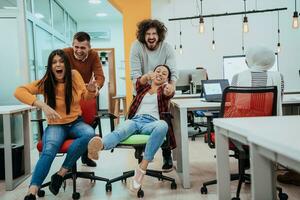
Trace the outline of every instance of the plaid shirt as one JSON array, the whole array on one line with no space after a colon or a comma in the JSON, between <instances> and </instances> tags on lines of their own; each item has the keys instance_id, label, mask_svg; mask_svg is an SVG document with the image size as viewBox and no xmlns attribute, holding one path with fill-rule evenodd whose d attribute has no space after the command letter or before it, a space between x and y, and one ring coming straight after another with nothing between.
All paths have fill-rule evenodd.
<instances>
[{"instance_id":1,"label":"plaid shirt","mask_svg":"<svg viewBox=\"0 0 300 200\"><path fill-rule=\"evenodd\" d=\"M132 119L135 115L143 99L147 92L151 89L151 85L148 83L142 85L140 81L141 77L137 79L136 84L136 93L137 93L130 106L128 113L128 119ZM166 85L163 85L158 88L157 93L158 108L159 114L161 120L164 120L164 115L161 113L165 112L169 112L169 107L170 99L174 96L174 92L171 96L167 96L163 94L163 90ZM171 149L177 148L176 147L176 143L175 136L173 130L172 124L169 125L168 133L170 137L170 145Z\"/></svg>"}]
</instances>

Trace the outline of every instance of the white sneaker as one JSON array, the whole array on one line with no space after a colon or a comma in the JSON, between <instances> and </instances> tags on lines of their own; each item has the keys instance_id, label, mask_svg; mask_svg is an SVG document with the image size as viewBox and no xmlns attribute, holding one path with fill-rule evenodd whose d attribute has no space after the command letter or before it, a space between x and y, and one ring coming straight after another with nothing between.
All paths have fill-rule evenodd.
<instances>
[{"instance_id":1,"label":"white sneaker","mask_svg":"<svg viewBox=\"0 0 300 200\"><path fill-rule=\"evenodd\" d=\"M146 173L147 172L143 170L138 167L135 171L134 177L133 177L131 185L131 190L136 191L140 189L142 184L142 179L143 181L144 176Z\"/></svg>"}]
</instances>

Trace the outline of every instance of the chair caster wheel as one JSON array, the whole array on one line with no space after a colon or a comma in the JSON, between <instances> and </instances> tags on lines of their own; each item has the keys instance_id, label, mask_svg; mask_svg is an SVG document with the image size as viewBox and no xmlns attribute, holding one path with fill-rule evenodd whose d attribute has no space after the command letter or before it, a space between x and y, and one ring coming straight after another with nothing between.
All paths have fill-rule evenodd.
<instances>
[{"instance_id":1,"label":"chair caster wheel","mask_svg":"<svg viewBox=\"0 0 300 200\"><path fill-rule=\"evenodd\" d=\"M106 184L105 188L106 190L106 192L111 192L112 190L112 185L110 184Z\"/></svg>"},{"instance_id":2,"label":"chair caster wheel","mask_svg":"<svg viewBox=\"0 0 300 200\"><path fill-rule=\"evenodd\" d=\"M72 194L72 198L76 200L79 199L80 199L80 193L77 192Z\"/></svg>"},{"instance_id":3,"label":"chair caster wheel","mask_svg":"<svg viewBox=\"0 0 300 200\"><path fill-rule=\"evenodd\" d=\"M234 197L230 200L240 200L240 198L238 197Z\"/></svg>"},{"instance_id":4,"label":"chair caster wheel","mask_svg":"<svg viewBox=\"0 0 300 200\"><path fill-rule=\"evenodd\" d=\"M139 189L137 193L137 197L139 198L143 198L144 196L144 191L141 189Z\"/></svg>"},{"instance_id":5,"label":"chair caster wheel","mask_svg":"<svg viewBox=\"0 0 300 200\"><path fill-rule=\"evenodd\" d=\"M39 198L40 197L44 197L45 195L45 191L43 190L38 190L37 194Z\"/></svg>"},{"instance_id":6,"label":"chair caster wheel","mask_svg":"<svg viewBox=\"0 0 300 200\"><path fill-rule=\"evenodd\" d=\"M176 190L177 188L177 184L174 182L171 183L171 188L172 190Z\"/></svg>"},{"instance_id":7,"label":"chair caster wheel","mask_svg":"<svg viewBox=\"0 0 300 200\"><path fill-rule=\"evenodd\" d=\"M200 190L201 194L207 194L208 192L207 188L205 187L207 186L203 186L203 188L202 186Z\"/></svg>"},{"instance_id":8,"label":"chair caster wheel","mask_svg":"<svg viewBox=\"0 0 300 200\"><path fill-rule=\"evenodd\" d=\"M126 183L127 182L127 178L125 178L121 180L122 183Z\"/></svg>"},{"instance_id":9,"label":"chair caster wheel","mask_svg":"<svg viewBox=\"0 0 300 200\"><path fill-rule=\"evenodd\" d=\"M285 193L280 193L278 194L279 200L287 200L288 199L288 195Z\"/></svg>"}]
</instances>

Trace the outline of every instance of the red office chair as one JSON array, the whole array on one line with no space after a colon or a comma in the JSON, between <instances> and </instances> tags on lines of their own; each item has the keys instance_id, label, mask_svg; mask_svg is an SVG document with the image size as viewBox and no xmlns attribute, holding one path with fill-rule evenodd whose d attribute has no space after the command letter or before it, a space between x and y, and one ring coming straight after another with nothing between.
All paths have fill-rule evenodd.
<instances>
[{"instance_id":1,"label":"red office chair","mask_svg":"<svg viewBox=\"0 0 300 200\"><path fill-rule=\"evenodd\" d=\"M223 93L223 99L221 105L220 117L247 117L268 116L272 116L276 115L277 107L277 86L261 87L235 87L231 86L226 88ZM231 180L239 180L236 195L232 200L239 200L240 192L242 183L247 181L250 182L250 175L245 173L245 170L250 167L249 156L249 150L248 146L241 144L235 141L231 140L229 143L229 149L235 153L231 156L238 159L238 167L239 171L238 174L231 174ZM207 115L209 124L208 125L208 130L205 136L205 140L208 144L210 148L215 148L215 135L213 131L212 115ZM216 184L218 180L214 180L205 182L201 188L201 194L207 194L207 187L205 186ZM287 199L287 195L282 192L281 188L278 188L279 192L279 198L282 200Z\"/></svg>"},{"instance_id":2,"label":"red office chair","mask_svg":"<svg viewBox=\"0 0 300 200\"><path fill-rule=\"evenodd\" d=\"M87 124L89 124L95 129L100 122L100 118L98 116L97 104L97 100L96 98L94 99L86 100L82 100L80 103L82 111L82 116L84 120ZM78 178L82 178L89 179L92 181L96 181L96 180L108 182L110 180L109 179L96 176L94 172L81 172L77 171L77 168L76 163L72 168L70 172L64 176L64 180L68 179L72 179L73 181L73 191L72 198L75 199L79 199L81 194L77 192L76 187L76 179ZM68 149L74 140L75 139L67 139L62 145L58 153L58 156L67 153ZM40 188L38 192L38 196L41 197L45 196L45 191L41 189L50 185L50 182L48 182L43 184ZM43 131L43 123L44 119L40 119L42 120L31 120L33 121L37 121L39 124L39 131L42 135ZM42 148L43 148L41 139L39 140L37 144L37 148L39 152L42 152ZM101 130L99 129L100 131L99 133L101 137ZM64 189L66 186L66 184L64 184Z\"/></svg>"}]
</instances>

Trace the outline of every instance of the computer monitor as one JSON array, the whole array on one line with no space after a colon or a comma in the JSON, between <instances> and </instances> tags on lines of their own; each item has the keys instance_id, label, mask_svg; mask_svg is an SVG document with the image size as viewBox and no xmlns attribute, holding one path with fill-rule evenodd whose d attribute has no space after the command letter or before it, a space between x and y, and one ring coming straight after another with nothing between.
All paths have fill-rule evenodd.
<instances>
[{"instance_id":1,"label":"computer monitor","mask_svg":"<svg viewBox=\"0 0 300 200\"><path fill-rule=\"evenodd\" d=\"M207 80L207 73L206 69L200 68L196 68L194 72L193 72L191 76L191 80L193 83L194 88L195 86L194 91L194 93L201 93L202 91L202 82L200 81L205 80Z\"/></svg>"},{"instance_id":2,"label":"computer monitor","mask_svg":"<svg viewBox=\"0 0 300 200\"><path fill-rule=\"evenodd\" d=\"M176 90L179 90L183 92L181 93L190 93L190 87L191 75L193 72L193 70L191 69L186 69L184 70L179 70L179 77L177 81L176 82Z\"/></svg>"},{"instance_id":3,"label":"computer monitor","mask_svg":"<svg viewBox=\"0 0 300 200\"><path fill-rule=\"evenodd\" d=\"M225 88L229 86L229 83L227 79L215 79L213 80L202 80L203 90L204 97L206 101L211 102L221 102L222 100L222 95Z\"/></svg>"},{"instance_id":4,"label":"computer monitor","mask_svg":"<svg viewBox=\"0 0 300 200\"><path fill-rule=\"evenodd\" d=\"M248 67L245 61L245 55L237 55L235 56L224 56L223 59L223 77L224 79L228 79L229 83L231 84L233 76L238 73L239 73L248 69ZM270 70L273 71L279 71L278 64L278 57L276 52L275 62L273 66Z\"/></svg>"}]
</instances>

